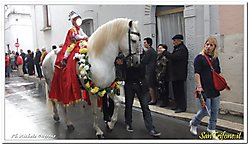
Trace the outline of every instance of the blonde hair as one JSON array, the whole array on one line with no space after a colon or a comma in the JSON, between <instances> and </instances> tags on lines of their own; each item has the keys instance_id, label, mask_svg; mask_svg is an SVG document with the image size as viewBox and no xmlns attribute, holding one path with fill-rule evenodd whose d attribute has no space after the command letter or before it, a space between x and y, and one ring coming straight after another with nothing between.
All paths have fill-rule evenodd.
<instances>
[{"instance_id":1,"label":"blonde hair","mask_svg":"<svg viewBox=\"0 0 249 145\"><path fill-rule=\"evenodd\" d=\"M202 54L206 52L205 49L205 44L208 42L214 45L214 49L211 54L211 55L213 58L217 58L218 56L218 49L217 51L218 47L217 40L215 37L211 36L209 36L206 41L205 40L204 46L202 50Z\"/></svg>"}]
</instances>

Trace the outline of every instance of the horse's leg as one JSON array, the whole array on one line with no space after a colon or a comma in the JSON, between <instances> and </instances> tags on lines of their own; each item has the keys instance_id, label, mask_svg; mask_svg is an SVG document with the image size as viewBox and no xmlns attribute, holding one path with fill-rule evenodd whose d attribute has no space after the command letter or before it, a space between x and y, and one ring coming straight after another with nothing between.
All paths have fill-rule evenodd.
<instances>
[{"instance_id":1,"label":"horse's leg","mask_svg":"<svg viewBox=\"0 0 249 145\"><path fill-rule=\"evenodd\" d=\"M58 112L55 101L51 101L52 103L52 108L54 115L53 113L53 118L55 121L59 121L60 120Z\"/></svg>"},{"instance_id":2,"label":"horse's leg","mask_svg":"<svg viewBox=\"0 0 249 145\"><path fill-rule=\"evenodd\" d=\"M116 122L117 122L119 109L121 105L121 96L124 96L124 87L122 83L120 86L120 94L119 96L115 95L112 95L112 98L114 102L114 110L113 115L110 122L107 123L109 129L111 130L113 129Z\"/></svg>"},{"instance_id":3,"label":"horse's leg","mask_svg":"<svg viewBox=\"0 0 249 145\"><path fill-rule=\"evenodd\" d=\"M111 121L109 122L107 122L108 127L111 131L113 129L116 122L117 122L118 114L120 106L120 103L121 101L119 97L121 96L113 95L112 100L113 98L114 104L114 110L113 114L111 118Z\"/></svg>"},{"instance_id":4,"label":"horse's leg","mask_svg":"<svg viewBox=\"0 0 249 145\"><path fill-rule=\"evenodd\" d=\"M66 126L67 124L67 129L70 131L75 129L72 122L70 121L68 115L67 111L67 107L63 107L64 115L64 119Z\"/></svg>"},{"instance_id":5,"label":"horse's leg","mask_svg":"<svg viewBox=\"0 0 249 145\"><path fill-rule=\"evenodd\" d=\"M96 96L89 94L91 98L92 107L93 115L93 128L94 128L96 132L96 136L99 138L103 138L104 137L103 133L104 134L100 128L99 129L98 118L98 104L97 100L98 102L97 96Z\"/></svg>"}]
</instances>

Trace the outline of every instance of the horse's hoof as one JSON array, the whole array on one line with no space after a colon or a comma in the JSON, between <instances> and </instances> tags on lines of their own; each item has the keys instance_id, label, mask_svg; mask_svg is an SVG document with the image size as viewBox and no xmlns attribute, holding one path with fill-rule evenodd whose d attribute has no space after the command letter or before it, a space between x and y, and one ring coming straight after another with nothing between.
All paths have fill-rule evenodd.
<instances>
[{"instance_id":1,"label":"horse's hoof","mask_svg":"<svg viewBox=\"0 0 249 145\"><path fill-rule=\"evenodd\" d=\"M75 129L73 125L71 124L69 125L67 125L67 129L70 131L73 131Z\"/></svg>"},{"instance_id":2,"label":"horse's hoof","mask_svg":"<svg viewBox=\"0 0 249 145\"><path fill-rule=\"evenodd\" d=\"M108 123L109 122L105 123L107 131L110 132L113 130L109 127Z\"/></svg>"},{"instance_id":3,"label":"horse's hoof","mask_svg":"<svg viewBox=\"0 0 249 145\"><path fill-rule=\"evenodd\" d=\"M103 139L104 137L104 135L103 134L99 134L98 136L97 134L98 139Z\"/></svg>"},{"instance_id":4,"label":"horse's hoof","mask_svg":"<svg viewBox=\"0 0 249 145\"><path fill-rule=\"evenodd\" d=\"M58 115L53 115L53 118L55 121L59 121L60 119Z\"/></svg>"}]
</instances>

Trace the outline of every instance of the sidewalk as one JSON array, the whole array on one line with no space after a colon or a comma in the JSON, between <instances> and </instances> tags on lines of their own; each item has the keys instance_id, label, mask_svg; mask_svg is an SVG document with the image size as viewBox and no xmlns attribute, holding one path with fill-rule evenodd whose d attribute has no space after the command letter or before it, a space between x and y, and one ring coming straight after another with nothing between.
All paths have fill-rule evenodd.
<instances>
[{"instance_id":1,"label":"sidewalk","mask_svg":"<svg viewBox=\"0 0 249 145\"><path fill-rule=\"evenodd\" d=\"M187 121L189 122L195 114L193 113L188 112L178 113L174 113L174 110L169 109L160 107L153 105L148 106L150 107L151 111L166 115L167 116L173 117L176 118ZM217 129L222 130L229 132L234 133L244 132L244 125L242 123L238 123L233 121L230 121L230 119L222 119L218 118L217 123ZM201 124L207 126L209 118L210 117L206 117L202 120ZM139 103L135 98L134 105L135 107L139 107L140 109L140 105Z\"/></svg>"},{"instance_id":2,"label":"sidewalk","mask_svg":"<svg viewBox=\"0 0 249 145\"><path fill-rule=\"evenodd\" d=\"M244 132L244 128L243 119L242 121L235 121L236 119L236 117L240 118L240 120L243 118L241 117L240 117L226 114L222 115L219 114L219 117L217 123L217 129L225 131L232 133L235 133ZM170 109L166 108L163 108L155 105L151 105L149 106L151 110L152 111L158 113L163 114L167 116L176 118L187 121L189 122L195 114L193 113L188 112L180 113L174 113L174 111ZM42 81L46 82L44 78L41 79L36 76L29 76L25 74L24 76L24 80L25 79L37 82ZM210 118L206 117L202 120L201 124L207 126L207 124L209 119ZM140 105L137 99L136 98L133 105L136 107L140 108ZM124 98L122 98L122 103L124 103ZM233 117L235 117L235 119L230 119ZM223 118L225 119L220 119Z\"/></svg>"}]
</instances>

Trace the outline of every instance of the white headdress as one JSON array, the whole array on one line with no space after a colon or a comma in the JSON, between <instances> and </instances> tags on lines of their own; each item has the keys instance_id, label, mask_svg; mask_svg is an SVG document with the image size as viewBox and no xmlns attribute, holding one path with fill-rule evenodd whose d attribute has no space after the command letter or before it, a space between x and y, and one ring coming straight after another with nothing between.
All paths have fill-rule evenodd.
<instances>
[{"instance_id":1,"label":"white headdress","mask_svg":"<svg viewBox=\"0 0 249 145\"><path fill-rule=\"evenodd\" d=\"M80 17L78 14L73 11L72 10L69 14L69 19L67 20L71 21L75 18L78 17Z\"/></svg>"}]
</instances>

